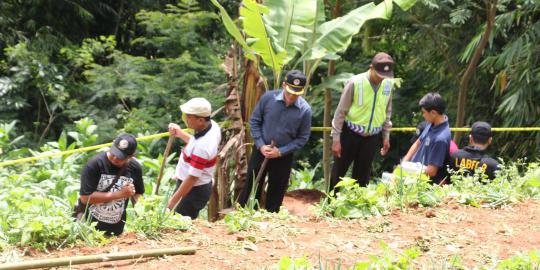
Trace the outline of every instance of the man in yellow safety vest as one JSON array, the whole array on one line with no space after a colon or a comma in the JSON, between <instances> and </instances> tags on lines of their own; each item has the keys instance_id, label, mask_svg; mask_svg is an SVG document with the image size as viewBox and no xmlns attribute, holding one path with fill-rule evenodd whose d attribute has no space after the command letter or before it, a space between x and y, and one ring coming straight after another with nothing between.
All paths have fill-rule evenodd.
<instances>
[{"instance_id":1,"label":"man in yellow safety vest","mask_svg":"<svg viewBox=\"0 0 540 270\"><path fill-rule=\"evenodd\" d=\"M335 112L332 124L332 130L331 134L333 138L332 151L334 155L334 163L331 175L331 190L346 173L350 165L354 161L352 176L362 186L367 186L371 171L371 165L379 143L382 138L383 146L380 150L381 155L386 155L390 147L389 132L392 125L391 120L392 104L391 100L394 87L394 61L391 56L383 52L379 52L373 58L368 70L351 78L346 84Z\"/></svg>"}]
</instances>

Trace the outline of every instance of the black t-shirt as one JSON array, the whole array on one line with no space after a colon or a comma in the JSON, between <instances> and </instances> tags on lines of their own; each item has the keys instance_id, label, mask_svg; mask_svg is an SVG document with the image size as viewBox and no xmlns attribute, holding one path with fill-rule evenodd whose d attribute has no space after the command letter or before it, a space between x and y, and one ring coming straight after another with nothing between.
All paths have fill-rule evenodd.
<instances>
[{"instance_id":1,"label":"black t-shirt","mask_svg":"<svg viewBox=\"0 0 540 270\"><path fill-rule=\"evenodd\" d=\"M81 175L81 184L80 195L89 195L96 191L103 191L113 182L118 172L122 169L113 165L107 157L106 152L103 152L96 155L88 161ZM92 221L97 221L96 228L109 234L120 235L123 231L126 219L126 210L129 200L127 199L120 199L106 203L89 205L89 213L92 217ZM137 194L144 194L144 185L142 177L142 169L138 161L131 159L127 166L115 185L108 192L115 192L121 189L125 182L133 183Z\"/></svg>"},{"instance_id":2,"label":"black t-shirt","mask_svg":"<svg viewBox=\"0 0 540 270\"><path fill-rule=\"evenodd\" d=\"M467 175L472 174L478 167L491 179L495 179L495 173L498 169L499 163L494 159L484 154L484 150L472 146L468 146L463 149L457 150L452 155L452 160L451 165L452 169L456 170L463 169L463 172Z\"/></svg>"}]
</instances>

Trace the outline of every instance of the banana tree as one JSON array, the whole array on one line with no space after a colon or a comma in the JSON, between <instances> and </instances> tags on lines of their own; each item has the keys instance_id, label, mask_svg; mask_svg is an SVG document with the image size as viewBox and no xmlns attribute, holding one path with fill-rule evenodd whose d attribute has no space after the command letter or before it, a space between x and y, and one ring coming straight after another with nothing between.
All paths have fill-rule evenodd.
<instances>
[{"instance_id":1,"label":"banana tree","mask_svg":"<svg viewBox=\"0 0 540 270\"><path fill-rule=\"evenodd\" d=\"M265 64L272 69L274 77L274 88L279 87L281 70L300 53L293 67L303 64L303 68L309 79L320 62L326 59L339 59L338 53L344 52L349 46L354 35L358 33L365 22L374 19L390 19L394 2L404 10L406 10L413 6L417 0L386 0L377 5L370 3L357 8L342 16L326 22L325 17L323 0L267 0L264 5L257 3L253 0L243 0L240 9L240 18L246 38L217 0L211 0L214 5L219 8L222 19L227 30L236 41L244 48L245 56L255 61L259 55Z\"/></svg>"}]
</instances>

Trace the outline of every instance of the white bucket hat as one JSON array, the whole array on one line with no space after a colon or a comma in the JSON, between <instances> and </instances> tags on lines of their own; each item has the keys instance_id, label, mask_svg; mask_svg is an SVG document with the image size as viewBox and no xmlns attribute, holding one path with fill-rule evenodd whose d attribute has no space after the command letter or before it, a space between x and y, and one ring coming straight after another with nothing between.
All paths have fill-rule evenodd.
<instances>
[{"instance_id":1,"label":"white bucket hat","mask_svg":"<svg viewBox=\"0 0 540 270\"><path fill-rule=\"evenodd\" d=\"M211 116L211 105L209 101L204 98L192 98L187 102L180 106L181 111L186 114L194 115L202 117L207 117Z\"/></svg>"}]
</instances>

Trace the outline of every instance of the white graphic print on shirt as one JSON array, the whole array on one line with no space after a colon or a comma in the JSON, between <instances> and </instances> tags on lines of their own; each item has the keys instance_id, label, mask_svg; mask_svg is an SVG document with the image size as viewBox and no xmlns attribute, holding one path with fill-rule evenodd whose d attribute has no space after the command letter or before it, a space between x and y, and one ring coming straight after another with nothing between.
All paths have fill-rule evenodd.
<instances>
[{"instance_id":1,"label":"white graphic print on shirt","mask_svg":"<svg viewBox=\"0 0 540 270\"><path fill-rule=\"evenodd\" d=\"M126 199L119 199L110 202L90 205L89 209L90 209L92 215L98 220L105 223L114 224L118 223L121 219L125 207ZM97 191L102 191L106 189L112 182L117 175L113 175L102 174L97 187ZM133 183L133 179L123 176L121 176L115 185L111 188L109 192L115 192L121 189L125 182L129 183Z\"/></svg>"}]
</instances>

